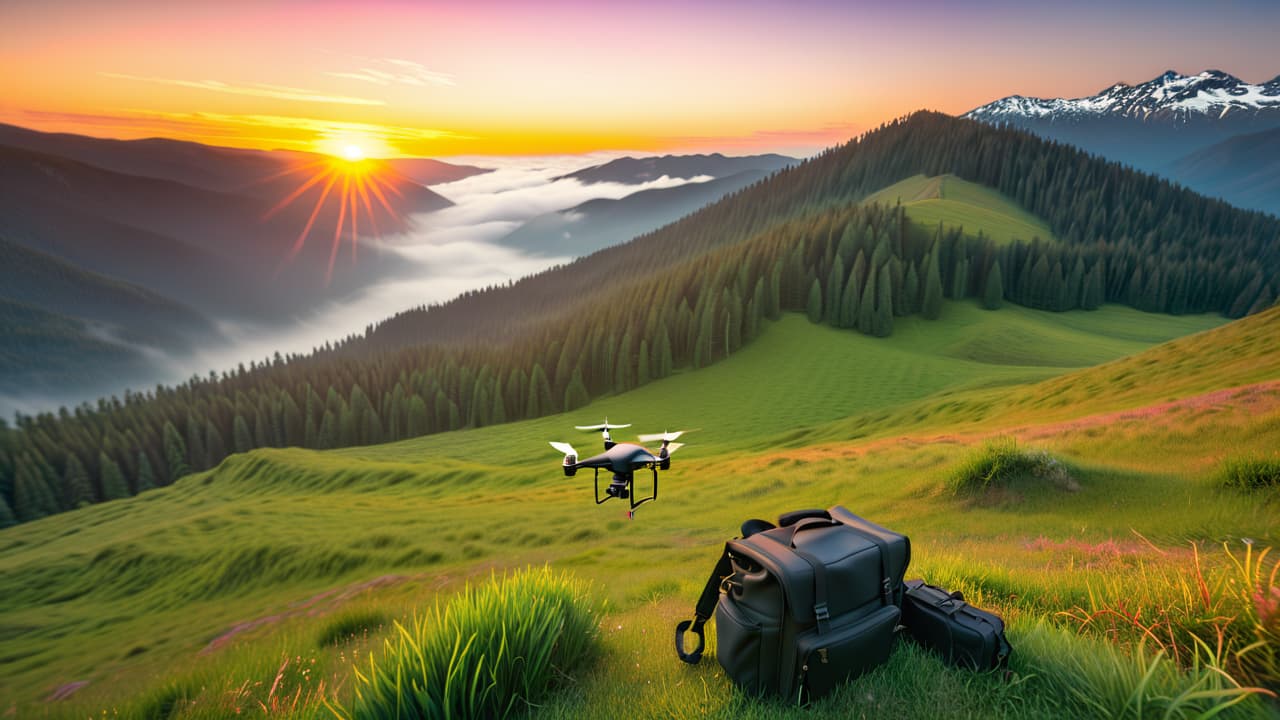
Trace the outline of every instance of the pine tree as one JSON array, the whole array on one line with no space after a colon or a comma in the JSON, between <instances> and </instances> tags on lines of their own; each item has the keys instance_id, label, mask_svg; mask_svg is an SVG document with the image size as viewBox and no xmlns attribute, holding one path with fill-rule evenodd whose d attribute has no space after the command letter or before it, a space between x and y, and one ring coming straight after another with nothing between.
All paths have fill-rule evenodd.
<instances>
[{"instance_id":1,"label":"pine tree","mask_svg":"<svg viewBox=\"0 0 1280 720\"><path fill-rule=\"evenodd\" d=\"M1000 308L1003 303L1003 283L999 261L995 261L987 276L983 297L983 306L989 310L995 310Z\"/></svg>"},{"instance_id":2,"label":"pine tree","mask_svg":"<svg viewBox=\"0 0 1280 720\"><path fill-rule=\"evenodd\" d=\"M92 504L95 500L92 486L88 472L75 454L68 452L64 472L66 507L77 508Z\"/></svg>"},{"instance_id":3,"label":"pine tree","mask_svg":"<svg viewBox=\"0 0 1280 720\"><path fill-rule=\"evenodd\" d=\"M807 315L810 322L815 323L821 322L823 315L823 296L821 286L818 280L815 278L810 287L806 309Z\"/></svg>"},{"instance_id":4,"label":"pine tree","mask_svg":"<svg viewBox=\"0 0 1280 720\"><path fill-rule=\"evenodd\" d=\"M0 494L0 529L14 525L19 521L2 494Z\"/></svg>"},{"instance_id":5,"label":"pine tree","mask_svg":"<svg viewBox=\"0 0 1280 720\"><path fill-rule=\"evenodd\" d=\"M414 394L409 402L407 429L408 437L417 437L426 434L428 430L428 414L425 402L420 395Z\"/></svg>"},{"instance_id":6,"label":"pine tree","mask_svg":"<svg viewBox=\"0 0 1280 720\"><path fill-rule=\"evenodd\" d=\"M201 471L211 466L206 464L208 459L204 443L205 423L196 418L191 412L187 414L187 433L186 444L188 452L188 464L192 471Z\"/></svg>"},{"instance_id":7,"label":"pine tree","mask_svg":"<svg viewBox=\"0 0 1280 720\"><path fill-rule=\"evenodd\" d=\"M530 418L540 417L545 414L550 414L555 411L551 404L550 386L547 377L540 364L535 363L530 376L530 382L525 417Z\"/></svg>"},{"instance_id":8,"label":"pine tree","mask_svg":"<svg viewBox=\"0 0 1280 720\"><path fill-rule=\"evenodd\" d=\"M138 451L138 471L136 485L138 494L148 490L156 488L155 474L149 458L145 451Z\"/></svg>"},{"instance_id":9,"label":"pine tree","mask_svg":"<svg viewBox=\"0 0 1280 720\"><path fill-rule=\"evenodd\" d=\"M674 364L670 339L665 323L660 328L658 336L657 359L657 377L662 378L670 376L674 369Z\"/></svg>"},{"instance_id":10,"label":"pine tree","mask_svg":"<svg viewBox=\"0 0 1280 720\"><path fill-rule=\"evenodd\" d=\"M99 464L100 482L104 500L112 500L126 498L130 495L128 486L118 464L104 452L99 452Z\"/></svg>"},{"instance_id":11,"label":"pine tree","mask_svg":"<svg viewBox=\"0 0 1280 720\"><path fill-rule=\"evenodd\" d=\"M507 417L503 386L500 379L496 381L492 399L492 405L490 415L492 424L502 424L507 422Z\"/></svg>"},{"instance_id":12,"label":"pine tree","mask_svg":"<svg viewBox=\"0 0 1280 720\"><path fill-rule=\"evenodd\" d=\"M285 446L292 447L300 446L305 443L305 425L302 413L297 403L289 393L282 393L283 441Z\"/></svg>"},{"instance_id":13,"label":"pine tree","mask_svg":"<svg viewBox=\"0 0 1280 720\"><path fill-rule=\"evenodd\" d=\"M165 458L171 483L191 472L187 463L187 449L181 436L172 422L166 421L162 432Z\"/></svg>"},{"instance_id":14,"label":"pine tree","mask_svg":"<svg viewBox=\"0 0 1280 720\"><path fill-rule=\"evenodd\" d=\"M56 500L46 481L42 476L37 463L29 454L25 454L18 459L15 469L14 486L14 502L13 509L19 520L25 522L53 514L58 511Z\"/></svg>"},{"instance_id":15,"label":"pine tree","mask_svg":"<svg viewBox=\"0 0 1280 720\"><path fill-rule=\"evenodd\" d=\"M876 310L877 288L880 274L873 269L868 273L868 277L858 304L858 314L856 324L857 330L864 334L873 334L876 321Z\"/></svg>"},{"instance_id":16,"label":"pine tree","mask_svg":"<svg viewBox=\"0 0 1280 720\"><path fill-rule=\"evenodd\" d=\"M877 297L873 327L874 334L879 337L886 337L892 334L894 321L893 301L891 271L887 262L880 270L877 280Z\"/></svg>"},{"instance_id":17,"label":"pine tree","mask_svg":"<svg viewBox=\"0 0 1280 720\"><path fill-rule=\"evenodd\" d=\"M337 425L338 437L334 447L348 447L357 445L359 436L356 421L355 412L348 406L344 405L340 413L337 417L338 423Z\"/></svg>"},{"instance_id":18,"label":"pine tree","mask_svg":"<svg viewBox=\"0 0 1280 720\"><path fill-rule=\"evenodd\" d=\"M642 339L639 346L637 376L636 383L637 387L645 385L650 381L650 351L647 339ZM574 372L577 372L577 367Z\"/></svg>"},{"instance_id":19,"label":"pine tree","mask_svg":"<svg viewBox=\"0 0 1280 720\"><path fill-rule=\"evenodd\" d=\"M921 313L924 318L930 320L937 320L941 315L943 296L943 291L938 259L936 252L927 262L928 267L925 276Z\"/></svg>"},{"instance_id":20,"label":"pine tree","mask_svg":"<svg viewBox=\"0 0 1280 720\"><path fill-rule=\"evenodd\" d=\"M840 317L838 309L841 303L846 275L845 260L837 253L831 265L826 288L826 297L823 305L827 310L826 315L827 323L839 327Z\"/></svg>"},{"instance_id":21,"label":"pine tree","mask_svg":"<svg viewBox=\"0 0 1280 720\"><path fill-rule=\"evenodd\" d=\"M227 454L225 443L221 434L211 420L206 420L205 426L204 445L206 456L204 467L211 468L217 465Z\"/></svg>"},{"instance_id":22,"label":"pine tree","mask_svg":"<svg viewBox=\"0 0 1280 720\"><path fill-rule=\"evenodd\" d=\"M253 440L248 425L243 416L237 414L234 419L233 424L233 444L234 452L239 453L246 453L254 448Z\"/></svg>"},{"instance_id":23,"label":"pine tree","mask_svg":"<svg viewBox=\"0 0 1280 720\"><path fill-rule=\"evenodd\" d=\"M566 389L564 408L566 412L578 409L586 405L590 402L590 397L585 385L580 368L575 368Z\"/></svg>"},{"instance_id":24,"label":"pine tree","mask_svg":"<svg viewBox=\"0 0 1280 720\"><path fill-rule=\"evenodd\" d=\"M917 304L920 293L920 282L915 263L911 262L908 267L904 277L901 297L897 299L896 314L901 315L910 315L918 310Z\"/></svg>"}]
</instances>

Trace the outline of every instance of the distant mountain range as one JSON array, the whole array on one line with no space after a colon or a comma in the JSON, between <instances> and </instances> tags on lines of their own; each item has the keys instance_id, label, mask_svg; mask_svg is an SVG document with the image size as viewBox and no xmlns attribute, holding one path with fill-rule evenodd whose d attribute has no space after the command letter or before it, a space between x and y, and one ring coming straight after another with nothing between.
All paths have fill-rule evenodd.
<instances>
[{"instance_id":1,"label":"distant mountain range","mask_svg":"<svg viewBox=\"0 0 1280 720\"><path fill-rule=\"evenodd\" d=\"M425 160L367 161L365 166L383 182L382 198L369 191L352 203L337 202L345 184L355 176L326 175L335 166L324 156L289 151L259 152L160 139L122 141L42 132L0 124L0 299L5 332L0 338L0 393L54 386L68 389L104 379L151 381L143 370L154 358L153 349L180 353L217 336L217 320L285 323L325 302L345 297L373 281L404 271L394 257L366 250L352 263L349 237L343 232L341 254L334 256L334 238L341 223L351 228L351 211L356 209L362 235L375 228L383 235L407 228L409 214L435 211L452 203L423 186L427 180L444 183L485 170ZM305 228L311 228L302 247L294 247ZM38 347L62 353L56 362Z\"/></svg>"},{"instance_id":2,"label":"distant mountain range","mask_svg":"<svg viewBox=\"0 0 1280 720\"><path fill-rule=\"evenodd\" d=\"M386 164L400 174L418 183L429 186L449 183L475 175L493 172L490 169L466 165L457 165L443 162L438 160L422 158L387 159Z\"/></svg>"},{"instance_id":3,"label":"distant mountain range","mask_svg":"<svg viewBox=\"0 0 1280 720\"><path fill-rule=\"evenodd\" d=\"M594 199L569 209L537 216L498 241L504 244L543 256L582 256L624 242L653 231L766 177L764 170L749 170L716 180L689 183L681 186L640 191L619 199Z\"/></svg>"},{"instance_id":4,"label":"distant mountain range","mask_svg":"<svg viewBox=\"0 0 1280 720\"><path fill-rule=\"evenodd\" d=\"M1242 207L1258 209L1280 216L1280 127L1271 130L1236 136L1211 146L1198 150L1175 162L1170 168L1170 175L1197 191L1210 196L1220 197Z\"/></svg>"},{"instance_id":5,"label":"distant mountain range","mask_svg":"<svg viewBox=\"0 0 1280 720\"><path fill-rule=\"evenodd\" d=\"M558 178L575 178L587 183L604 182L640 184L665 176L688 179L710 177L715 179L688 183L673 187L642 190L618 199L594 199L570 208L537 216L498 241L543 256L582 256L653 231L766 177L773 172L797 163L795 159L773 154L733 157L715 154L635 158L625 157Z\"/></svg>"},{"instance_id":6,"label":"distant mountain range","mask_svg":"<svg viewBox=\"0 0 1280 720\"><path fill-rule=\"evenodd\" d=\"M742 172L760 170L771 172L796 163L797 159L775 154L734 157L715 154L671 155L648 157L625 157L567 174L556 179L572 178L588 184L592 183L609 182L628 184L640 184L653 181L665 176L671 178L688 179L704 176L722 178Z\"/></svg>"},{"instance_id":7,"label":"distant mountain range","mask_svg":"<svg viewBox=\"0 0 1280 720\"><path fill-rule=\"evenodd\" d=\"M1138 86L1118 83L1088 97L1069 99L1010 96L969 111L964 117L1026 129L1047 138L1065 142L1146 171L1157 172L1206 193L1219 196L1242 207L1280 212L1280 199L1259 190L1252 184L1258 176L1280 176L1280 156L1275 145L1263 142L1250 146L1261 155L1246 159L1239 149L1245 145L1229 144L1236 136L1259 133L1280 127L1280 76L1262 84L1252 84L1216 69L1189 76L1171 70ZM1243 161L1248 167L1237 170L1230 166ZM1220 143L1228 143L1224 148L1211 149Z\"/></svg>"}]
</instances>

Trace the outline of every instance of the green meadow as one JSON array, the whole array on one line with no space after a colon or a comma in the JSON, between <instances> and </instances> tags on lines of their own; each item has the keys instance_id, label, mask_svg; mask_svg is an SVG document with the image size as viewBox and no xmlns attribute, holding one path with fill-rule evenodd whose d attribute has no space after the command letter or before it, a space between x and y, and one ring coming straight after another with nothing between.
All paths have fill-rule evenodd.
<instances>
[{"instance_id":1,"label":"green meadow","mask_svg":"<svg viewBox=\"0 0 1280 720\"><path fill-rule=\"evenodd\" d=\"M1048 241L1057 240L1052 231L1043 220L1028 212L1011 199L998 191L951 175L933 176L915 175L880 190L864 199L863 203L874 202L892 205L902 204L909 219L928 226L960 227L971 233L981 231L987 236L999 243L1039 238Z\"/></svg>"},{"instance_id":2,"label":"green meadow","mask_svg":"<svg viewBox=\"0 0 1280 720\"><path fill-rule=\"evenodd\" d=\"M1195 716L1213 701L1230 702L1226 716L1265 716L1277 707L1259 689L1277 683L1274 556L1262 553L1280 534L1275 490L1224 490L1216 474L1228 458L1273 455L1280 439L1280 310L1225 325L1219 317L1151 315L1111 305L1095 312L1045 313L1012 306L990 313L969 302L951 302L940 323L901 318L891 338L876 339L786 315L740 352L704 370L683 372L568 414L343 451L264 449L230 457L216 468L130 499L84 508L0 532L0 712L23 717L331 717L347 715L374 661L438 604L521 568L545 566L583 582L595 628L590 659L557 681L535 710L546 717L870 717L909 712L942 717ZM728 683L710 651L697 668L678 663L671 646L672 627L687 616L720 550L745 518L837 503L913 538L910 576L956 589L1007 618L1015 651L1011 679L956 670L902 642L888 664L806 711L741 696ZM594 505L591 474L564 478L549 440L570 441L583 453L597 449L600 438L571 428L605 418L634 425L616 435L692 429L652 503L629 520L619 502ZM952 491L955 473L998 445L1051 456L1070 474L1069 487L1028 475L974 495Z\"/></svg>"}]
</instances>

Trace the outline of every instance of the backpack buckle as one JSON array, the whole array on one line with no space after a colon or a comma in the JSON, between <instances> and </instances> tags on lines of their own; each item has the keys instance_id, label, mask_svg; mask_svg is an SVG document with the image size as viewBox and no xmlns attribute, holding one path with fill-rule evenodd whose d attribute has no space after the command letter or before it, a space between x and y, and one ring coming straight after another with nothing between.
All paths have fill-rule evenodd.
<instances>
[{"instance_id":1,"label":"backpack buckle","mask_svg":"<svg viewBox=\"0 0 1280 720\"><path fill-rule=\"evenodd\" d=\"M826 632L828 628L828 623L830 616L828 605L824 602L815 605L814 608L815 617L817 622L818 632L821 634Z\"/></svg>"}]
</instances>

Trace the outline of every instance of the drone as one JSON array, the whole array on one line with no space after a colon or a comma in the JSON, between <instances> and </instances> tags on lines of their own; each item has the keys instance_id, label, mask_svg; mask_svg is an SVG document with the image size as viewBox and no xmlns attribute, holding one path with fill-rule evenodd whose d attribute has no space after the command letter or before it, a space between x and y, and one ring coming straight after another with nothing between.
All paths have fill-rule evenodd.
<instances>
[{"instance_id":1,"label":"drone","mask_svg":"<svg viewBox=\"0 0 1280 720\"><path fill-rule=\"evenodd\" d=\"M610 424L606 418L603 424L574 427L582 431L601 431L605 452L579 461L579 454L569 443L550 442L551 446L564 455L562 469L566 477L573 477L580 468L594 469L596 505L600 505L611 499L627 500L629 504L628 518L634 518L635 508L658 498L658 471L670 469L671 456L684 444L675 442L685 431L667 432L637 436L639 443L661 442L661 449L655 454L638 443L614 442L610 430L628 428L631 424ZM650 494L639 498L635 489L635 472L646 469L652 471L652 484ZM613 478L602 495L600 485L600 469L610 470Z\"/></svg>"}]
</instances>

